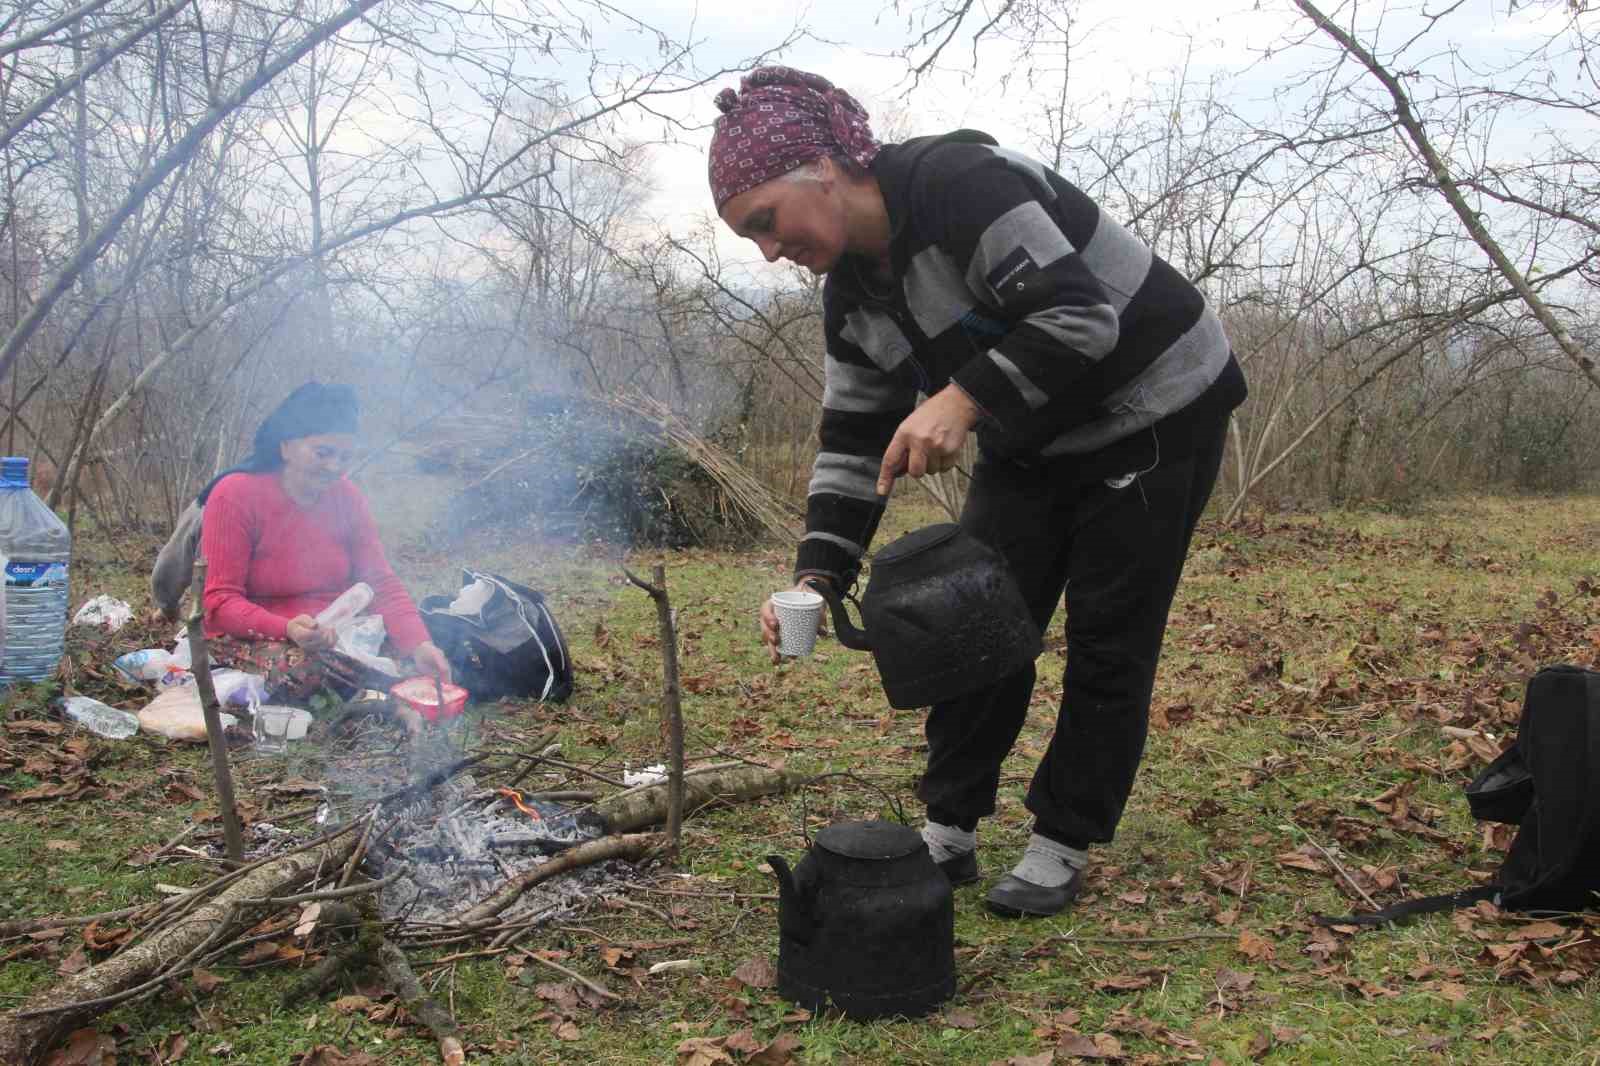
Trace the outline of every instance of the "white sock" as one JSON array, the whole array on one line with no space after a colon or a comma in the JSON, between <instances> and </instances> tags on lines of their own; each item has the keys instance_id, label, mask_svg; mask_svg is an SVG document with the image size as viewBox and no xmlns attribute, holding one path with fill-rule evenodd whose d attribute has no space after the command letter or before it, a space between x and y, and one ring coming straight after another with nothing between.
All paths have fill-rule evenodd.
<instances>
[{"instance_id":1,"label":"white sock","mask_svg":"<svg viewBox=\"0 0 1600 1066\"><path fill-rule=\"evenodd\" d=\"M1059 887L1071 879L1075 870L1082 870L1087 864L1087 852L1057 842L1033 832L1030 837L1022 859L1011 872L1013 876L1032 884L1044 887Z\"/></svg>"},{"instance_id":2,"label":"white sock","mask_svg":"<svg viewBox=\"0 0 1600 1066\"><path fill-rule=\"evenodd\" d=\"M977 833L928 820L920 832L935 862L943 862L955 857L975 850Z\"/></svg>"}]
</instances>

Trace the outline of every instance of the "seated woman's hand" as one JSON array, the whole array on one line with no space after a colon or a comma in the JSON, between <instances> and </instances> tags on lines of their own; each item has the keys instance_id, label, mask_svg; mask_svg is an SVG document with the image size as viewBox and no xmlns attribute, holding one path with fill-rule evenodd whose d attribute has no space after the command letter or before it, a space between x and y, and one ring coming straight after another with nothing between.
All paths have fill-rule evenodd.
<instances>
[{"instance_id":1,"label":"seated woman's hand","mask_svg":"<svg viewBox=\"0 0 1600 1066\"><path fill-rule=\"evenodd\" d=\"M314 652L328 650L335 646L337 639L336 634L331 626L318 626L314 618L303 613L287 622L287 634L290 640L303 649Z\"/></svg>"},{"instance_id":2,"label":"seated woman's hand","mask_svg":"<svg viewBox=\"0 0 1600 1066\"><path fill-rule=\"evenodd\" d=\"M423 642L412 652L412 661L419 675L435 676L442 682L448 683L453 680L450 665L444 653L433 642Z\"/></svg>"}]
</instances>

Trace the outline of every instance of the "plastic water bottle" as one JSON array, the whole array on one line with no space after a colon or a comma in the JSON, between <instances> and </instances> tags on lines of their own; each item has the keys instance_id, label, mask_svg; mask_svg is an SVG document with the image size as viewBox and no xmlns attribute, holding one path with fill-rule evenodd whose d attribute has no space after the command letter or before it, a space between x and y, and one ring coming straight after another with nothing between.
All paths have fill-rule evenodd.
<instances>
[{"instance_id":1,"label":"plastic water bottle","mask_svg":"<svg viewBox=\"0 0 1600 1066\"><path fill-rule=\"evenodd\" d=\"M5 554L5 654L0 669L0 686L21 680L38 681L51 677L62 655L68 606L68 571L71 552L70 535L64 523L29 488L29 460L25 457L0 457L0 553Z\"/></svg>"},{"instance_id":2,"label":"plastic water bottle","mask_svg":"<svg viewBox=\"0 0 1600 1066\"><path fill-rule=\"evenodd\" d=\"M125 739L135 734L139 728L139 718L132 713L114 708L92 698L81 696L72 696L52 701L63 717L98 735L112 739Z\"/></svg>"}]
</instances>

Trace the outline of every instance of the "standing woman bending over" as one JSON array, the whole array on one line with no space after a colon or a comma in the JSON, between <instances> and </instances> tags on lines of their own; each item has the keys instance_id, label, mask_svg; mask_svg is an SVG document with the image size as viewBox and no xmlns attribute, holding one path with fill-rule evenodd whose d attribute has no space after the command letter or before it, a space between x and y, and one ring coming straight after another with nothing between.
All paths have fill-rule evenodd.
<instances>
[{"instance_id":1,"label":"standing woman bending over","mask_svg":"<svg viewBox=\"0 0 1600 1066\"><path fill-rule=\"evenodd\" d=\"M352 387L309 382L294 391L257 429L250 458L213 481L199 497L204 508L200 546L207 565L203 623L212 655L219 663L266 675L267 690L277 699L303 699L323 687L351 690L364 682L361 666L334 650L336 636L330 627L318 626L313 618L356 582L366 582L375 592L369 610L383 617L388 641L398 656L409 657L418 672L450 680L448 660L431 640L412 600L387 561L362 492L343 475L353 456L358 410Z\"/></svg>"},{"instance_id":2,"label":"standing woman bending over","mask_svg":"<svg viewBox=\"0 0 1600 1066\"><path fill-rule=\"evenodd\" d=\"M1061 175L971 129L880 146L858 102L820 76L765 66L721 94L708 167L715 206L732 231L755 242L769 261L784 258L825 277L825 394L796 580L846 589L854 580L874 529L875 500L902 477L951 469L969 432L976 432L980 452L960 524L1007 559L1042 632L1066 590L1067 662L1055 733L1025 797L1035 828L1020 862L986 896L990 909L1009 916L1057 914L1078 895L1089 846L1112 840L1142 756L1156 668L1169 610L1190 541L1219 469L1228 417L1247 391L1220 321L1197 289ZM918 792L928 809L923 838L953 883L978 880L975 826L994 811L1001 766L1025 720L1036 673L1031 666L974 695L934 705L926 723L929 762ZM776 658L777 622L768 604L761 611L762 636Z\"/></svg>"}]
</instances>

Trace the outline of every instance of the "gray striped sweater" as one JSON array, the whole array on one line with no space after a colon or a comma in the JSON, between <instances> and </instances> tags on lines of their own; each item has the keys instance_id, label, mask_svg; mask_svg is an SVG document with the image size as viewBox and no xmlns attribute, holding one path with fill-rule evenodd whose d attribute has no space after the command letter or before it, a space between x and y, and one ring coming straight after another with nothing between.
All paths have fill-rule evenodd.
<instances>
[{"instance_id":1,"label":"gray striped sweater","mask_svg":"<svg viewBox=\"0 0 1600 1066\"><path fill-rule=\"evenodd\" d=\"M875 480L888 441L917 401L955 381L984 412L975 431L985 454L1024 464L1060 467L1062 477L1087 479L1125 473L1186 452L1197 429L1214 426L1243 399L1246 387L1219 320L1196 288L1078 189L1041 164L1001 148L984 133L960 131L885 147L871 167L889 209L893 286L877 293L860 281L865 265L847 256L829 272L824 289L826 364L819 451L809 489L806 534L799 548L796 572L852 581L875 525Z\"/></svg>"}]
</instances>

